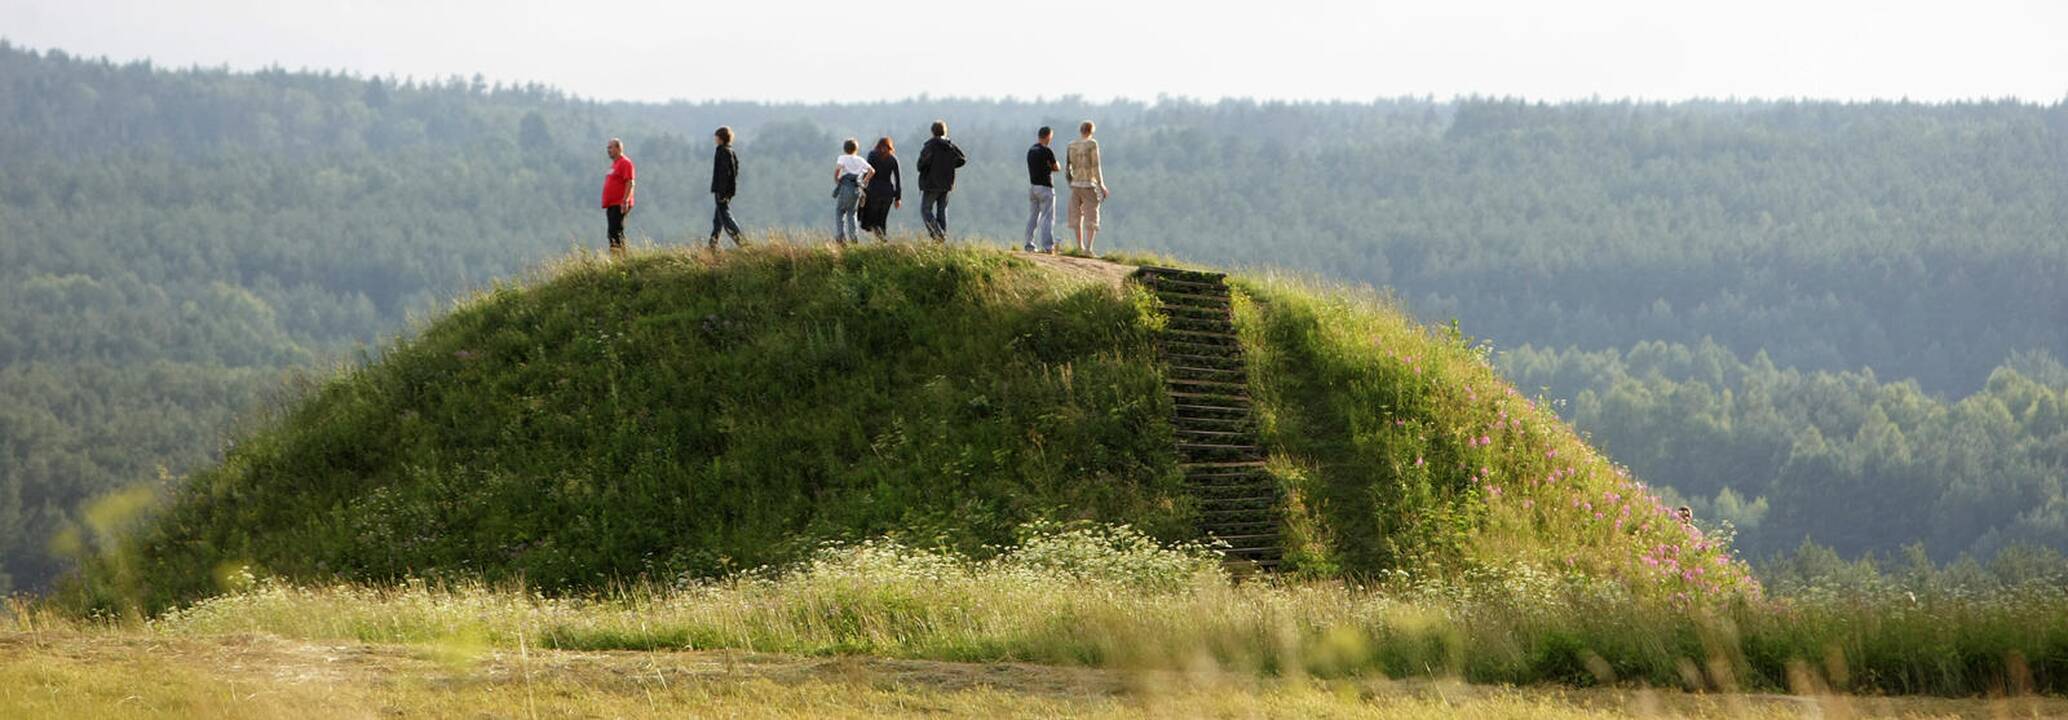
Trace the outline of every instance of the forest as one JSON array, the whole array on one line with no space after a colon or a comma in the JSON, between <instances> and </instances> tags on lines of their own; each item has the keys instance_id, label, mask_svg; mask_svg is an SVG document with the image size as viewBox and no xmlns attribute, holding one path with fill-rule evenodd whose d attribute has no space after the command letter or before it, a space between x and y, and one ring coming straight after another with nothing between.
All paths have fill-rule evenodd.
<instances>
[{"instance_id":1,"label":"forest","mask_svg":"<svg viewBox=\"0 0 2068 720\"><path fill-rule=\"evenodd\" d=\"M971 155L949 213L959 239L1015 244L1026 210L1022 155L1038 126L1097 120L1112 191L1100 248L1241 268L1270 268L1389 292L1426 323L1454 320L1494 346L1509 377L1565 401L1563 414L1649 481L1686 497L1706 517L1735 523L1741 547L1775 553L1810 539L1848 555L1893 554L1918 541L1940 560L2023 542L2068 548L2068 372L2068 105L1989 101L1944 104L1739 101L1537 103L1503 97L1314 103L925 98L857 105L596 102L537 85L492 85L475 78L372 78L320 71L165 68L0 45L0 424L0 591L43 588L67 566L67 550L104 529L85 511L92 497L137 484L163 486L219 454L253 415L294 395L297 377L364 359L458 297L569 251L603 245L597 197L607 137L622 137L639 167L640 204L629 225L636 242L700 243L709 227L710 131L722 123L738 129L743 170L736 212L749 231L829 225L826 171L844 137L893 136L908 167L936 117ZM893 217L893 229L916 230L916 202Z\"/></svg>"}]
</instances>

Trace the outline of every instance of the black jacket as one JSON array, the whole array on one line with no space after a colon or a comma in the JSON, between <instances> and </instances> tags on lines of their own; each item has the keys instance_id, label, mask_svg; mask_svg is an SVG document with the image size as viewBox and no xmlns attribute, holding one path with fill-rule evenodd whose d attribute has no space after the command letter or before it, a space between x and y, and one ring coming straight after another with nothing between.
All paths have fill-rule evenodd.
<instances>
[{"instance_id":1,"label":"black jacket","mask_svg":"<svg viewBox=\"0 0 2068 720\"><path fill-rule=\"evenodd\" d=\"M920 189L924 192L944 192L953 190L956 170L967 162L963 151L950 140L938 136L928 140L924 146L917 164Z\"/></svg>"},{"instance_id":2,"label":"black jacket","mask_svg":"<svg viewBox=\"0 0 2068 720\"><path fill-rule=\"evenodd\" d=\"M729 145L720 145L715 148L711 192L721 198L730 198L736 194L739 168L737 155Z\"/></svg>"},{"instance_id":3,"label":"black jacket","mask_svg":"<svg viewBox=\"0 0 2068 720\"><path fill-rule=\"evenodd\" d=\"M866 189L869 198L884 199L894 202L901 201L902 185L899 162L895 156L872 150L867 159L874 170L871 181Z\"/></svg>"}]
</instances>

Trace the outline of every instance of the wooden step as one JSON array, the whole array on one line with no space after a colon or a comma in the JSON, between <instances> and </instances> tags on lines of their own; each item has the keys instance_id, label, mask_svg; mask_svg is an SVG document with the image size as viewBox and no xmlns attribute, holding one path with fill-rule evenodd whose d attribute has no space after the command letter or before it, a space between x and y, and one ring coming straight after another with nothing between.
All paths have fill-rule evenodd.
<instances>
[{"instance_id":1,"label":"wooden step","mask_svg":"<svg viewBox=\"0 0 2068 720\"><path fill-rule=\"evenodd\" d=\"M1191 345L1187 343L1167 342L1163 346L1165 363L1181 363L1191 366L1199 366L1222 365L1231 368L1246 368L1246 364L1239 346L1218 346L1174 347L1180 345Z\"/></svg>"},{"instance_id":2,"label":"wooden step","mask_svg":"<svg viewBox=\"0 0 2068 720\"><path fill-rule=\"evenodd\" d=\"M1200 392L1211 392L1215 388L1227 389L1231 395L1246 396L1248 387L1246 383L1239 383L1205 380L1198 380L1178 378L1167 378L1166 385L1172 388L1190 388Z\"/></svg>"},{"instance_id":3,"label":"wooden step","mask_svg":"<svg viewBox=\"0 0 2068 720\"><path fill-rule=\"evenodd\" d=\"M1135 274L1145 276L1171 277L1196 281L1224 281L1227 274L1214 271L1179 268L1164 266L1139 266Z\"/></svg>"},{"instance_id":4,"label":"wooden step","mask_svg":"<svg viewBox=\"0 0 2068 720\"><path fill-rule=\"evenodd\" d=\"M1179 427L1174 430L1174 434L1184 437L1190 437L1210 439L1217 438L1226 439L1253 440L1253 433L1240 431L1218 430L1204 430Z\"/></svg>"},{"instance_id":5,"label":"wooden step","mask_svg":"<svg viewBox=\"0 0 2068 720\"><path fill-rule=\"evenodd\" d=\"M1230 318L1230 313L1226 307L1208 307L1189 305L1166 305L1162 310L1174 319L1178 317L1189 317L1203 319L1221 319L1226 320Z\"/></svg>"},{"instance_id":6,"label":"wooden step","mask_svg":"<svg viewBox=\"0 0 2068 720\"><path fill-rule=\"evenodd\" d=\"M1258 507L1254 508L1200 509L1199 511L1202 516L1211 516L1217 518L1263 517L1275 517L1277 511L1275 507ZM1208 519L1201 522L1213 522Z\"/></svg>"},{"instance_id":7,"label":"wooden step","mask_svg":"<svg viewBox=\"0 0 2068 720\"><path fill-rule=\"evenodd\" d=\"M1214 499L1223 500L1237 498L1261 498L1276 501L1281 492L1275 483L1239 483L1219 484L1193 483L1187 482L1186 487L1190 490L1197 490L1199 499Z\"/></svg>"},{"instance_id":8,"label":"wooden step","mask_svg":"<svg viewBox=\"0 0 2068 720\"><path fill-rule=\"evenodd\" d=\"M1187 482L1202 482L1212 484L1231 484L1238 480L1245 482L1255 482L1266 485L1275 484L1277 478L1253 468L1236 468L1234 469L1201 469L1186 473L1184 476Z\"/></svg>"},{"instance_id":9,"label":"wooden step","mask_svg":"<svg viewBox=\"0 0 2068 720\"><path fill-rule=\"evenodd\" d=\"M1279 482L1277 477L1266 472L1260 467L1237 467L1235 468L1188 468L1183 471L1183 482L1188 486L1224 488L1237 487L1256 487L1261 492L1278 493Z\"/></svg>"},{"instance_id":10,"label":"wooden step","mask_svg":"<svg viewBox=\"0 0 2068 720\"><path fill-rule=\"evenodd\" d=\"M1168 306L1216 307L1223 308L1231 307L1231 299L1224 293L1219 295L1169 291L1155 293L1159 301Z\"/></svg>"},{"instance_id":11,"label":"wooden step","mask_svg":"<svg viewBox=\"0 0 2068 720\"><path fill-rule=\"evenodd\" d=\"M1276 508L1278 501L1277 497L1259 496L1250 497L1223 497L1215 498L1205 497L1195 498L1196 504L1201 508L1202 512L1220 510L1263 511L1271 511Z\"/></svg>"},{"instance_id":12,"label":"wooden step","mask_svg":"<svg viewBox=\"0 0 2068 720\"><path fill-rule=\"evenodd\" d=\"M1204 414L1187 414L1180 412L1173 415L1173 424L1182 429L1191 429L1238 432L1255 432L1254 428L1247 417L1220 417Z\"/></svg>"},{"instance_id":13,"label":"wooden step","mask_svg":"<svg viewBox=\"0 0 2068 720\"><path fill-rule=\"evenodd\" d=\"M1180 401L1173 399L1172 422L1183 425L1190 421L1200 421L1198 429L1225 429L1234 430L1250 428L1249 408L1220 405L1199 404ZM1238 422L1242 427L1228 427L1229 422ZM1206 427L1213 424L1221 427Z\"/></svg>"},{"instance_id":14,"label":"wooden step","mask_svg":"<svg viewBox=\"0 0 2068 720\"><path fill-rule=\"evenodd\" d=\"M1204 461L1204 463L1176 463L1182 470L1191 470L1191 468L1264 468L1267 462L1260 459L1228 459L1228 461Z\"/></svg>"},{"instance_id":15,"label":"wooden step","mask_svg":"<svg viewBox=\"0 0 2068 720\"><path fill-rule=\"evenodd\" d=\"M1251 534L1241 534L1241 536L1209 536L1238 548L1256 548L1259 539L1274 544L1278 541L1278 534L1274 532L1251 532Z\"/></svg>"},{"instance_id":16,"label":"wooden step","mask_svg":"<svg viewBox=\"0 0 2068 720\"><path fill-rule=\"evenodd\" d=\"M1202 528L1211 536L1226 538L1239 533L1249 533L1254 534L1268 531L1275 540L1277 535L1276 528L1278 521L1274 519L1238 521L1225 520L1202 523Z\"/></svg>"},{"instance_id":17,"label":"wooden step","mask_svg":"<svg viewBox=\"0 0 2068 720\"><path fill-rule=\"evenodd\" d=\"M1275 484L1244 485L1240 484L1214 485L1194 483L1187 483L1185 487L1197 499L1204 501L1223 501L1240 499L1265 501L1267 505L1274 506L1282 492ZM1216 507L1229 507L1224 503Z\"/></svg>"},{"instance_id":18,"label":"wooden step","mask_svg":"<svg viewBox=\"0 0 2068 720\"><path fill-rule=\"evenodd\" d=\"M1183 376L1192 376L1196 379L1201 379L1215 377L1231 379L1246 379L1247 374L1243 369L1202 367L1195 366L1172 365L1166 368L1168 374Z\"/></svg>"},{"instance_id":19,"label":"wooden step","mask_svg":"<svg viewBox=\"0 0 2068 720\"><path fill-rule=\"evenodd\" d=\"M1196 333L1196 331L1166 330L1158 340L1161 349L1165 354L1198 355L1217 357L1240 352L1239 336L1229 333L1204 333L1203 337L1198 334L1188 334L1182 335L1178 333Z\"/></svg>"},{"instance_id":20,"label":"wooden step","mask_svg":"<svg viewBox=\"0 0 2068 720\"><path fill-rule=\"evenodd\" d=\"M1260 452L1261 448L1255 445L1245 444L1238 445L1203 443L1194 443L1178 442L1177 446L1180 450L1242 452Z\"/></svg>"},{"instance_id":21,"label":"wooden step","mask_svg":"<svg viewBox=\"0 0 2068 720\"><path fill-rule=\"evenodd\" d=\"M1168 335L1176 336L1181 341L1201 345L1230 345L1239 344L1240 337L1234 333L1168 329L1163 332Z\"/></svg>"},{"instance_id":22,"label":"wooden step","mask_svg":"<svg viewBox=\"0 0 2068 720\"><path fill-rule=\"evenodd\" d=\"M1248 408L1220 407L1185 405L1175 410L1172 420L1175 426L1199 429L1253 430L1253 418L1250 417Z\"/></svg>"},{"instance_id":23,"label":"wooden step","mask_svg":"<svg viewBox=\"0 0 2068 720\"><path fill-rule=\"evenodd\" d=\"M1234 329L1232 324L1227 318L1205 318L1177 317L1168 318L1165 326L1166 330L1175 330L1216 333L1232 334Z\"/></svg>"},{"instance_id":24,"label":"wooden step","mask_svg":"<svg viewBox=\"0 0 2068 720\"><path fill-rule=\"evenodd\" d=\"M1228 289L1223 281L1204 281L1180 279L1168 276L1149 276L1142 281L1152 288L1160 291L1166 289L1184 292L1203 294L1226 294Z\"/></svg>"},{"instance_id":25,"label":"wooden step","mask_svg":"<svg viewBox=\"0 0 2068 720\"><path fill-rule=\"evenodd\" d=\"M1193 445L1179 450L1180 460L1186 462L1208 462L1262 460L1267 459L1267 453L1258 448L1240 449L1223 449Z\"/></svg>"},{"instance_id":26,"label":"wooden step","mask_svg":"<svg viewBox=\"0 0 2068 720\"><path fill-rule=\"evenodd\" d=\"M1201 405L1210 407L1215 406L1227 407L1231 404L1247 408L1250 404L1249 399L1245 396L1222 393L1209 393L1172 391L1166 393L1169 397L1185 399L1187 404Z\"/></svg>"}]
</instances>

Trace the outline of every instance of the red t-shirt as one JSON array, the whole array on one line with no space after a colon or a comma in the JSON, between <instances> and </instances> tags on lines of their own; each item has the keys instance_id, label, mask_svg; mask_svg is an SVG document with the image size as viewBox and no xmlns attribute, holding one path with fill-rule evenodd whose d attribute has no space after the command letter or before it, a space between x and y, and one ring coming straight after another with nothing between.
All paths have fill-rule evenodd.
<instances>
[{"instance_id":1,"label":"red t-shirt","mask_svg":"<svg viewBox=\"0 0 2068 720\"><path fill-rule=\"evenodd\" d=\"M605 208L621 204L629 206L635 203L623 203L627 185L635 179L635 166L627 155L620 155L614 162L611 171L607 173L603 187L601 205Z\"/></svg>"}]
</instances>

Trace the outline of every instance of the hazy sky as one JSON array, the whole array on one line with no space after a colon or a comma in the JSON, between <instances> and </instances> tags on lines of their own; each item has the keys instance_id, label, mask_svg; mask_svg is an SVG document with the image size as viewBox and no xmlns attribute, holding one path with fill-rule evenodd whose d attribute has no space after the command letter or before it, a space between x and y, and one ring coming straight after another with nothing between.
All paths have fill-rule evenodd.
<instances>
[{"instance_id":1,"label":"hazy sky","mask_svg":"<svg viewBox=\"0 0 2068 720\"><path fill-rule=\"evenodd\" d=\"M1900 1L1744 0L1716 2L1550 0L1401 2L1293 0L1049 3L782 0L571 2L519 0L0 0L0 36L26 47L179 66L324 68L423 78L481 73L492 80L541 82L602 99L885 100L917 96L1154 98L1160 94L1200 98L1363 99L1404 95L1514 95L1537 99L1763 97L1962 99L2011 96L2048 103L2068 96L2068 1Z\"/></svg>"}]
</instances>

